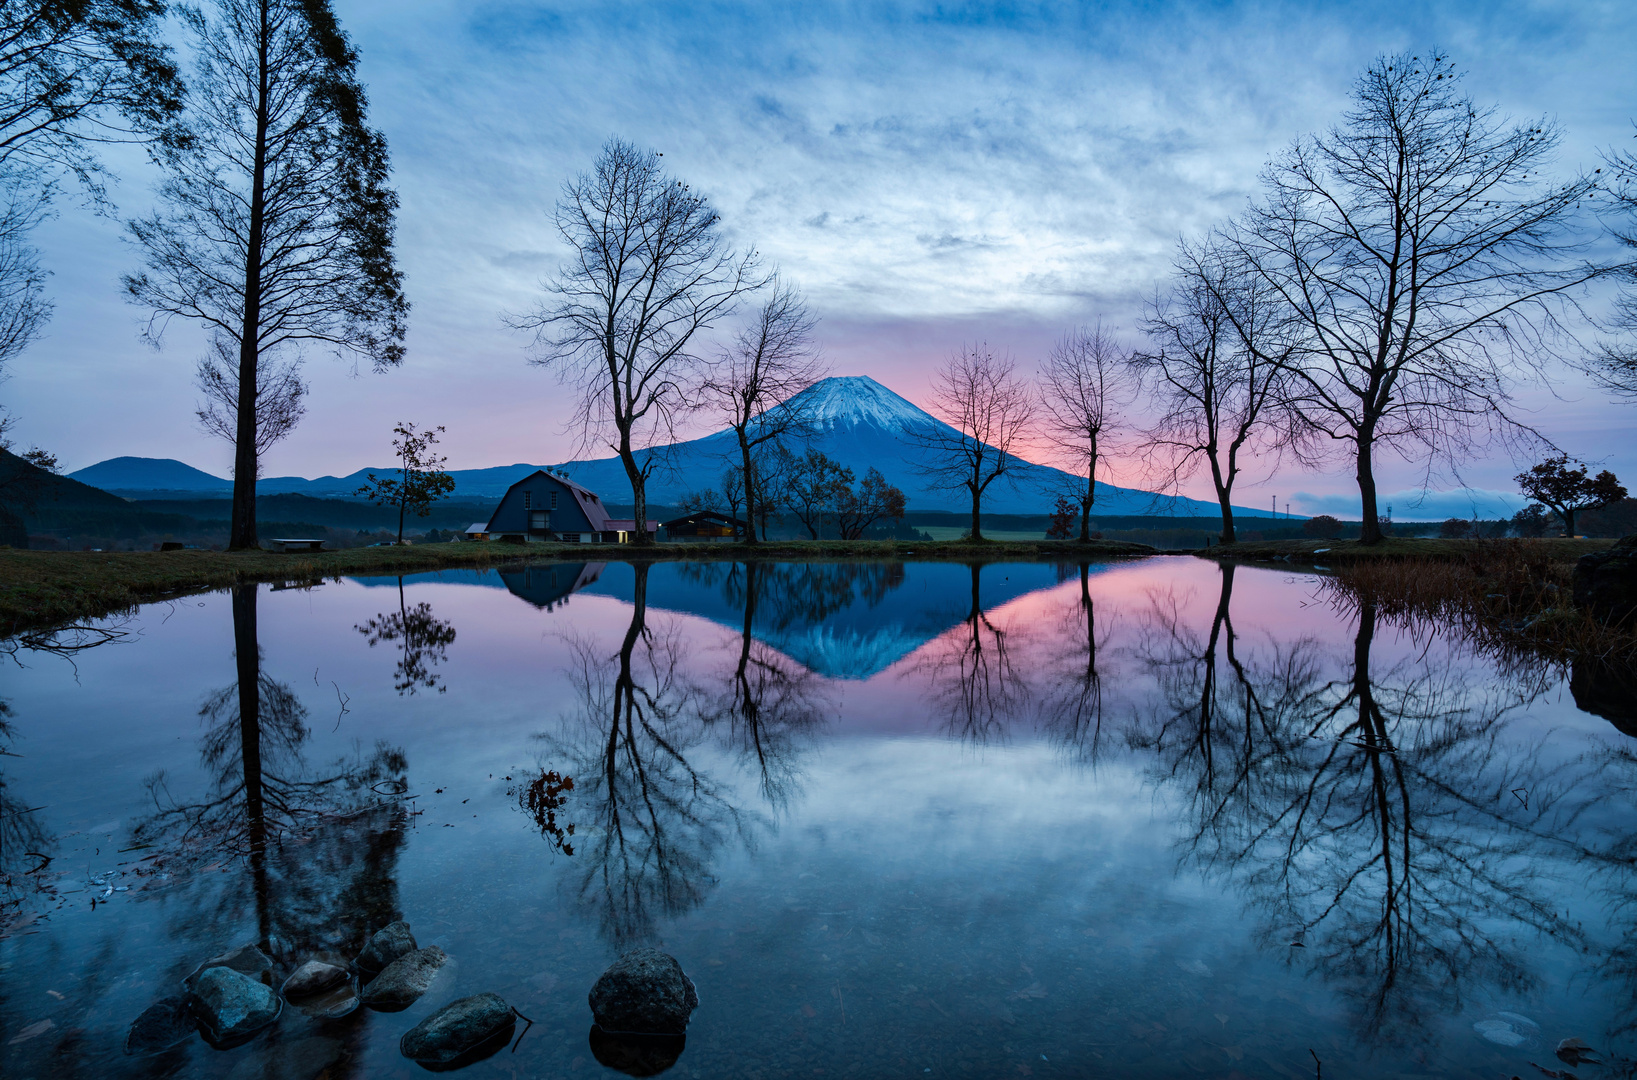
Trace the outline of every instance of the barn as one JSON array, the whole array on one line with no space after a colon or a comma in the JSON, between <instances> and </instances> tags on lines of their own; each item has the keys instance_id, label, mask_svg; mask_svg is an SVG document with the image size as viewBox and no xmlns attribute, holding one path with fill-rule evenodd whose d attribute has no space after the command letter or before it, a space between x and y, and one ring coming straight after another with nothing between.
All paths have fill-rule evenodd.
<instances>
[{"instance_id":1,"label":"barn","mask_svg":"<svg viewBox=\"0 0 1637 1080\"><path fill-rule=\"evenodd\" d=\"M612 519L604 505L596 494L566 478L543 470L537 471L510 486L488 522L486 531L491 539L531 542L548 541L575 543L627 543L635 538L636 521ZM658 521L648 521L647 525L650 536L658 530Z\"/></svg>"}]
</instances>

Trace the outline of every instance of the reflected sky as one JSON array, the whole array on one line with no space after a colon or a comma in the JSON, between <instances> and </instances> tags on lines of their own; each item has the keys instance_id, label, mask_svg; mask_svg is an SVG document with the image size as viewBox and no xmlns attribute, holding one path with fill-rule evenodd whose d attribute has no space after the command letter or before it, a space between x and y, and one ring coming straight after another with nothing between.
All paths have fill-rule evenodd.
<instances>
[{"instance_id":1,"label":"reflected sky","mask_svg":"<svg viewBox=\"0 0 1637 1080\"><path fill-rule=\"evenodd\" d=\"M537 1023L519 1050L472 1066L471 1073L595 1075L584 992L621 948L652 942L679 956L702 996L675 1076L888 1075L1309 1075L1315 1051L1329 1076L1525 1074L1575 1036L1621 1062L1635 1056L1637 744L1607 719L1579 711L1561 673L1504 670L1435 633L1327 606L1312 576L1171 558L1119 564L554 565L218 593L144 608L122 626L123 638L66 656L22 649L6 678L0 1009L5 1075L413 1075L396 1039L444 999L494 990ZM253 940L285 967L312 956L346 959L368 932L399 916L456 960L432 998L401 1014L362 1012L326 1026L291 1015L247 1046L219 1052L196 1040L151 1059L123 1053L126 1027L206 957Z\"/></svg>"}]
</instances>

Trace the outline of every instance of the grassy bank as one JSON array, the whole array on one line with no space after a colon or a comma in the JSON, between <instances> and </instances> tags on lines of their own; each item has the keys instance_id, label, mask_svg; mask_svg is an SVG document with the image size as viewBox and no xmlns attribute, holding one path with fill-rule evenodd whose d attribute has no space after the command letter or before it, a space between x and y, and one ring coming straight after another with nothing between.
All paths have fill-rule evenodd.
<instances>
[{"instance_id":1,"label":"grassy bank","mask_svg":"<svg viewBox=\"0 0 1637 1080\"><path fill-rule=\"evenodd\" d=\"M1323 586L1340 608L1355 610L1368 604L1380 617L1413 633L1428 630L1453 633L1506 662L1545 662L1564 669L1578 660L1618 666L1637 665L1637 625L1610 626L1572 604L1573 560L1586 551L1609 546L1613 541L1514 540L1448 541L1451 546L1441 558L1359 559L1338 566Z\"/></svg>"},{"instance_id":2,"label":"grassy bank","mask_svg":"<svg viewBox=\"0 0 1637 1080\"><path fill-rule=\"evenodd\" d=\"M350 575L410 574L449 568L480 568L540 560L589 561L640 560L659 561L756 559L802 561L841 559L1056 560L1103 559L1149 555L1153 549L1140 545L1104 541L1083 545L1058 541L1014 542L789 541L760 544L753 549L739 544L662 544L647 548L552 544L450 543L295 554L185 550L169 552L46 552L0 549L0 638L124 611L138 605L226 587L243 581L310 582Z\"/></svg>"},{"instance_id":3,"label":"grassy bank","mask_svg":"<svg viewBox=\"0 0 1637 1080\"><path fill-rule=\"evenodd\" d=\"M1449 562L1482 562L1487 553L1498 553L1507 550L1504 545L1521 545L1547 561L1571 564L1582 555L1611 548L1615 539L1486 540L1389 537L1375 545L1365 545L1355 540L1315 540L1309 539L1245 542L1196 550L1191 553L1208 558L1250 562L1272 561L1339 566L1362 562L1394 562L1406 560L1434 563Z\"/></svg>"}]
</instances>

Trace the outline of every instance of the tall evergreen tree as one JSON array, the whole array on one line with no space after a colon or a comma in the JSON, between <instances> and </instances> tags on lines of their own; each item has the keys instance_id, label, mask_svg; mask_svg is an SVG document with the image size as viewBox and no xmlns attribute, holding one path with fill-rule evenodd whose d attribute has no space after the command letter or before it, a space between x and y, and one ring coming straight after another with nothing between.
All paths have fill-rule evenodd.
<instances>
[{"instance_id":1,"label":"tall evergreen tree","mask_svg":"<svg viewBox=\"0 0 1637 1080\"><path fill-rule=\"evenodd\" d=\"M401 363L408 307L393 252L397 195L387 186L388 158L384 137L366 124L366 96L356 74L358 56L325 0L217 0L209 12L192 9L183 15L194 37L198 61L186 98L187 143L155 146L154 156L166 174L158 213L128 225L146 257L147 270L124 279L131 299L154 312L144 334L156 344L172 317L190 319L237 346L238 390L230 548L256 547L255 489L258 467L258 397L267 374L287 370L264 362L315 341L380 370Z\"/></svg>"}]
</instances>

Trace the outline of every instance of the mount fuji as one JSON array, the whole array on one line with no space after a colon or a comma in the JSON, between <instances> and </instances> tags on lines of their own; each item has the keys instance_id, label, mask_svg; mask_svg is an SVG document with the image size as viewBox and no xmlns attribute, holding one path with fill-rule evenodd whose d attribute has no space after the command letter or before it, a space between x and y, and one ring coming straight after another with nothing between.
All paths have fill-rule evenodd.
<instances>
[{"instance_id":1,"label":"mount fuji","mask_svg":"<svg viewBox=\"0 0 1637 1080\"><path fill-rule=\"evenodd\" d=\"M954 432L948 425L868 376L840 376L823 379L791 399L784 407L801 409L811 421L811 435L804 442L851 469L860 478L873 466L906 494L910 511L971 511L966 489L932 486L917 467L929 463L931 451L915 436L934 428ZM647 490L650 503L672 506L689 491L715 486L722 472L740 458L734 432L730 429L636 455L640 461L659 455ZM1009 485L1003 477L986 491L983 503L986 514L1047 514L1070 476L1055 468L1024 462ZM1215 503L1098 483L1095 513L1106 515L1213 516L1218 512ZM574 480L616 503L628 498L629 484L618 458L570 461L560 466ZM1240 508L1237 512L1256 517L1256 510Z\"/></svg>"}]
</instances>

